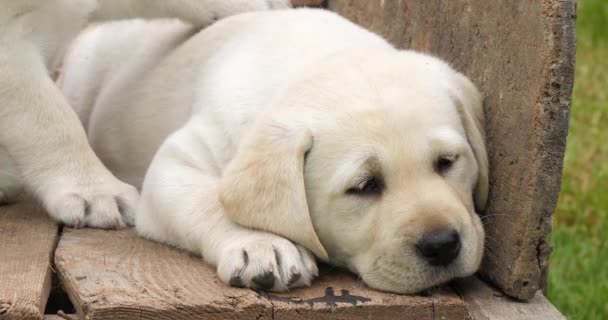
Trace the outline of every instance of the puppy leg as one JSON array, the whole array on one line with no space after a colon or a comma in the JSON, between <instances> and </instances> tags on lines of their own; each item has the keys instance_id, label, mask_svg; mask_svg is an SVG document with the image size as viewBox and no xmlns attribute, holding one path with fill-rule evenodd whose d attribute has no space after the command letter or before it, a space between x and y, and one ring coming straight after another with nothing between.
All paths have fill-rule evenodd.
<instances>
[{"instance_id":1,"label":"puppy leg","mask_svg":"<svg viewBox=\"0 0 608 320\"><path fill-rule=\"evenodd\" d=\"M138 196L136 189L117 180L102 164L90 148L83 129L78 119L59 90L48 76L46 67L35 50L24 44L23 48L6 48L18 54L0 57L0 142L18 165L26 187L40 199L52 217L65 224L74 226L109 227L119 227L134 221L134 209Z\"/></svg>"},{"instance_id":2,"label":"puppy leg","mask_svg":"<svg viewBox=\"0 0 608 320\"><path fill-rule=\"evenodd\" d=\"M230 221L226 216L218 199L217 189L219 174L210 159L208 150L200 133L196 134L196 129L187 127L178 131L165 142L155 157L146 176L136 219L136 226L139 233L148 238L167 243L201 254L205 261L217 267L217 273L223 282L236 286L281 291L300 286L309 285L314 276L318 273L314 257L309 251L281 237L265 232L245 228Z\"/></svg>"}]
</instances>

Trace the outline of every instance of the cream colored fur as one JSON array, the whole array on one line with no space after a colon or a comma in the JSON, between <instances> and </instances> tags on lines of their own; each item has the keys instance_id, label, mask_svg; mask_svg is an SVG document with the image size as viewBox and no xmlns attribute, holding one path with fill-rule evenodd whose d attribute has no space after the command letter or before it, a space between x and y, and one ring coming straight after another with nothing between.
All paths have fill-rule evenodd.
<instances>
[{"instance_id":1,"label":"cream colored fur","mask_svg":"<svg viewBox=\"0 0 608 320\"><path fill-rule=\"evenodd\" d=\"M103 166L89 146L83 128L65 98L56 87L49 75L53 72L70 42L89 22L135 17L154 18L172 17L179 18L200 28L226 16L247 11L290 7L287 0L35 0L0 0L0 203L13 201L24 187L37 196L52 216L62 223L73 226L118 227L133 223L135 206L139 194L135 188L122 182Z\"/></svg>"},{"instance_id":2,"label":"cream colored fur","mask_svg":"<svg viewBox=\"0 0 608 320\"><path fill-rule=\"evenodd\" d=\"M482 98L472 82L438 59L417 52L396 50L382 38L324 10L303 9L237 15L219 22L189 38L191 30L179 22L128 22L94 27L78 39L65 61L63 90L81 116L94 150L118 178L143 188L136 218L137 231L145 237L173 245L199 254L217 269L220 279L229 284L280 291L309 284L318 271L312 253L322 260L351 269L373 288L403 293L417 292L456 277L471 275L478 267L482 257L484 233L474 205L483 210L487 197L487 158L484 145ZM447 267L431 267L416 254L415 244L425 232L448 226L459 232L463 246L456 260ZM352 193L371 181L371 176L383 180L383 191L371 194ZM446 157L454 161L449 170L437 172L437 161Z\"/></svg>"}]
</instances>

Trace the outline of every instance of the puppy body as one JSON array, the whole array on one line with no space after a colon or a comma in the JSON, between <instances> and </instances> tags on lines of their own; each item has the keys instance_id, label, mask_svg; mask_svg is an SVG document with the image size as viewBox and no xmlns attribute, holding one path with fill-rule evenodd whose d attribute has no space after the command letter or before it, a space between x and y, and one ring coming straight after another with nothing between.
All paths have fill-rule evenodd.
<instances>
[{"instance_id":1,"label":"puppy body","mask_svg":"<svg viewBox=\"0 0 608 320\"><path fill-rule=\"evenodd\" d=\"M11 201L24 186L39 198L53 217L66 224L78 226L111 227L123 226L133 222L135 205L138 195L136 189L116 179L102 164L90 148L81 125L64 97L56 87L49 75L55 69L69 43L89 22L136 17L154 18L163 17L176 17L201 27L227 15L245 11L289 7L288 0L183 0L175 1L153 0L149 1L133 0L17 0L0 0L0 129L0 153L0 202Z\"/></svg>"},{"instance_id":2,"label":"puppy body","mask_svg":"<svg viewBox=\"0 0 608 320\"><path fill-rule=\"evenodd\" d=\"M480 263L483 245L483 231L473 205L483 208L487 191L487 162L483 141L481 97L470 81L436 58L408 51L397 51L383 39L331 13L320 10L299 10L246 14L225 19L185 41L188 30L178 23L121 23L94 28L80 38L65 60L64 92L81 111L93 148L118 177L138 186L147 168L136 224L139 234L201 254L206 261L216 266L221 279L229 284L278 290L309 284L317 271L311 251L320 258L350 268L372 287L397 292L416 292L452 278L472 274ZM431 266L415 249L430 231L449 228L459 235L459 253L449 265ZM451 164L447 170L437 164L447 158ZM144 34L154 41L128 40L142 38ZM93 95L83 99L80 92L89 92Z\"/></svg>"}]
</instances>

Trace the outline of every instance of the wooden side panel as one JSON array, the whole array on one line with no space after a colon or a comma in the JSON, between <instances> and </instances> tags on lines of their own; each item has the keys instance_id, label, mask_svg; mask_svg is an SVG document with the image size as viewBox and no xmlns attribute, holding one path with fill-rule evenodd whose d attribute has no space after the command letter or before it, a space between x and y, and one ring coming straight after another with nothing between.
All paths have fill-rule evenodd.
<instances>
[{"instance_id":1,"label":"wooden side panel","mask_svg":"<svg viewBox=\"0 0 608 320\"><path fill-rule=\"evenodd\" d=\"M58 227L40 206L31 201L25 201L14 205L6 206L0 206L0 320L43 319L45 305L51 288L52 272L51 266L52 256L58 236Z\"/></svg>"},{"instance_id":2,"label":"wooden side panel","mask_svg":"<svg viewBox=\"0 0 608 320\"><path fill-rule=\"evenodd\" d=\"M527 302L518 301L502 294L498 291L490 287L477 278L473 277L466 279L457 281L456 286L457 290L462 296L468 306L471 317L475 320L510 320L514 319L523 320L535 320L539 319L548 320L567 320L539 291L535 296Z\"/></svg>"},{"instance_id":3,"label":"wooden side panel","mask_svg":"<svg viewBox=\"0 0 608 320\"><path fill-rule=\"evenodd\" d=\"M286 294L258 293L245 289L230 287L220 282L214 271L199 258L166 246L137 237L132 230L108 231L88 229L80 230L66 229L59 243L55 260L57 271L81 318L92 319L223 319L300 319L313 317L317 319L349 319L392 318L396 316L406 319L465 319L467 312L464 302L452 291L439 292L429 297L406 296L379 292L367 288L353 276L342 273L323 273L311 288L295 290Z\"/></svg>"},{"instance_id":4,"label":"wooden side panel","mask_svg":"<svg viewBox=\"0 0 608 320\"><path fill-rule=\"evenodd\" d=\"M487 234L487 249L480 273L510 295L522 299L533 298L539 287L551 248L545 239L551 228L551 219L560 189L562 168L568 125L574 70L574 27L576 2L572 0L544 0L540 1L514 0L491 1L483 0L373 0L369 1L347 0L329 0L329 8L382 35L398 47L415 49L434 54L450 62L458 70L469 76L485 95L487 143L490 160L490 198L484 221Z\"/></svg>"}]
</instances>

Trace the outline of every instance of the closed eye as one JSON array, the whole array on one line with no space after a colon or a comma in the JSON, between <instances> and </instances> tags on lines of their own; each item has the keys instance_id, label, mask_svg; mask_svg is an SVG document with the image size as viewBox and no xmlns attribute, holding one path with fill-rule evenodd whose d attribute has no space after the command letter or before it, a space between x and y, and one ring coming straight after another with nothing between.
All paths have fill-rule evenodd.
<instances>
[{"instance_id":1,"label":"closed eye","mask_svg":"<svg viewBox=\"0 0 608 320\"><path fill-rule=\"evenodd\" d=\"M446 155L439 156L435 163L435 171L440 174L442 175L446 173L453 167L455 163L458 159L458 155L453 154L450 154Z\"/></svg>"},{"instance_id":2,"label":"closed eye","mask_svg":"<svg viewBox=\"0 0 608 320\"><path fill-rule=\"evenodd\" d=\"M366 177L350 188L345 193L351 195L363 196L367 196L380 195L385 187L383 180L375 176Z\"/></svg>"}]
</instances>

